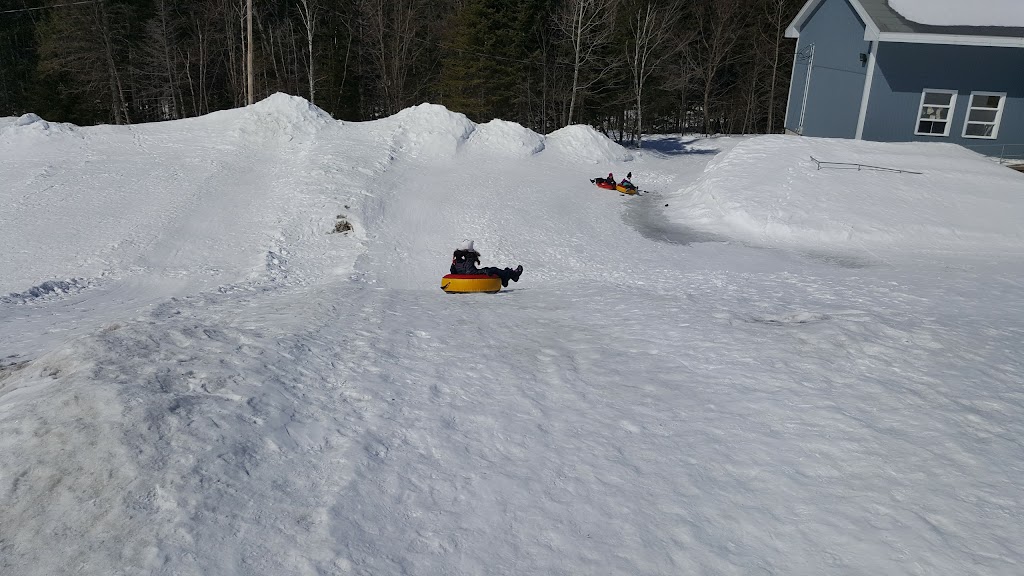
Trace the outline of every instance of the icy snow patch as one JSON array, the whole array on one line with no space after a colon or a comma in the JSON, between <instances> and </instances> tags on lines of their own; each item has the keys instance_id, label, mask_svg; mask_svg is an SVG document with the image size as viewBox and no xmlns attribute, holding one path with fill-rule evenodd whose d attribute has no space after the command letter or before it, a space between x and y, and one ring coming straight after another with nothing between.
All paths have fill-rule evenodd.
<instances>
[{"instance_id":1,"label":"icy snow patch","mask_svg":"<svg viewBox=\"0 0 1024 576\"><path fill-rule=\"evenodd\" d=\"M326 127L338 123L328 113L301 97L293 96L278 92L263 100L245 108L242 124L240 131L246 134L269 138L275 138L307 140Z\"/></svg>"},{"instance_id":2,"label":"icy snow patch","mask_svg":"<svg viewBox=\"0 0 1024 576\"><path fill-rule=\"evenodd\" d=\"M394 148L405 156L434 160L453 158L461 146L468 140L477 126L463 114L452 112L440 105L426 103L403 110L388 118L379 121L383 126L394 125L392 139Z\"/></svg>"},{"instance_id":3,"label":"icy snow patch","mask_svg":"<svg viewBox=\"0 0 1024 576\"><path fill-rule=\"evenodd\" d=\"M667 215L678 222L756 243L816 249L831 248L954 249L958 251L1003 251L1024 253L1024 195L1020 195L1024 177L956 145L923 143L884 143L782 136L753 137L710 161L703 175L692 185L678 192ZM912 171L920 174L860 169L820 168L810 157L823 161L849 163Z\"/></svg>"},{"instance_id":4,"label":"icy snow patch","mask_svg":"<svg viewBox=\"0 0 1024 576\"><path fill-rule=\"evenodd\" d=\"M7 303L24 304L43 299L52 299L76 293L95 285L93 281L81 278L70 278L72 279L46 281L21 293L11 293L6 296L0 296L0 303Z\"/></svg>"},{"instance_id":5,"label":"icy snow patch","mask_svg":"<svg viewBox=\"0 0 1024 576\"><path fill-rule=\"evenodd\" d=\"M544 137L517 123L496 119L477 126L475 130L470 136L465 146L466 151L490 153L517 158L523 158L539 153L545 148Z\"/></svg>"},{"instance_id":6,"label":"icy snow patch","mask_svg":"<svg viewBox=\"0 0 1024 576\"><path fill-rule=\"evenodd\" d=\"M1019 0L975 0L968 2L961 0L889 0L890 7L908 20L926 25L947 26L977 26L1024 27L1024 4Z\"/></svg>"},{"instance_id":7,"label":"icy snow patch","mask_svg":"<svg viewBox=\"0 0 1024 576\"><path fill-rule=\"evenodd\" d=\"M612 162L632 161L633 157L626 149L611 140L590 126L582 125L573 125L551 132L546 138L546 149L564 157L568 160L598 164Z\"/></svg>"}]
</instances>

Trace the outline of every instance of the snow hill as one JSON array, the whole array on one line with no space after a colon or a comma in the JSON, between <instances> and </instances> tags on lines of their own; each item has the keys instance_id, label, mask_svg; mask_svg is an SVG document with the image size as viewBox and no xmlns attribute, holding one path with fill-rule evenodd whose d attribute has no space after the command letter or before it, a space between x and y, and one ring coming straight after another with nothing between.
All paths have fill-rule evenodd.
<instances>
[{"instance_id":1,"label":"snow hill","mask_svg":"<svg viewBox=\"0 0 1024 576\"><path fill-rule=\"evenodd\" d=\"M424 104L372 123L338 122L301 98L277 94L253 106L186 120L146 125L78 127L27 116L0 119L0 383L0 574L368 574L1016 574L1024 560L1024 496L1023 283L1024 177L959 148L774 137L716 138L652 137L642 150L625 150L589 127L572 126L544 136L503 120L477 124L440 106ZM438 289L453 250L463 238L474 238L486 265L526 267L522 279L497 295L446 295ZM632 174L645 193L631 198L592 186L590 177ZM810 157L879 165L922 174L817 169Z\"/></svg>"},{"instance_id":2,"label":"snow hill","mask_svg":"<svg viewBox=\"0 0 1024 576\"><path fill-rule=\"evenodd\" d=\"M670 214L674 221L721 231L746 241L764 244L852 251L892 251L902 253L928 251L983 253L994 251L1022 255L1024 228L1021 209L1021 176L961 147L949 144L912 144L787 137L779 135L750 139L711 160L697 182L677 193Z\"/></svg>"}]
</instances>

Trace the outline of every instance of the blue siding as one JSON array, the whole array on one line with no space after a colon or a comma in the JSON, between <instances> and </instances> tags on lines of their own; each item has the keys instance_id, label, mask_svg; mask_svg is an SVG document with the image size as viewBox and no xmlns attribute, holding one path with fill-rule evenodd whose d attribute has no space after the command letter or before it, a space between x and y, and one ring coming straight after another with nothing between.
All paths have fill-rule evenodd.
<instances>
[{"instance_id":1,"label":"blue siding","mask_svg":"<svg viewBox=\"0 0 1024 576\"><path fill-rule=\"evenodd\" d=\"M878 67L873 80L863 138L882 141L911 141L950 142L964 145L983 153L998 155L1001 144L1024 144L1024 49L970 46L882 43L877 54ZM971 91L1006 92L1007 96L997 139L962 138ZM919 136L914 135L923 89L953 90L958 92L949 137Z\"/></svg>"},{"instance_id":2,"label":"blue siding","mask_svg":"<svg viewBox=\"0 0 1024 576\"><path fill-rule=\"evenodd\" d=\"M863 40L865 26L847 0L825 0L815 10L799 33L797 51L801 51L813 44L814 53L802 135L822 137L855 137L867 67L860 62L860 54L870 52L870 43ZM798 131L808 63L798 58L794 67L786 128L793 131Z\"/></svg>"}]
</instances>

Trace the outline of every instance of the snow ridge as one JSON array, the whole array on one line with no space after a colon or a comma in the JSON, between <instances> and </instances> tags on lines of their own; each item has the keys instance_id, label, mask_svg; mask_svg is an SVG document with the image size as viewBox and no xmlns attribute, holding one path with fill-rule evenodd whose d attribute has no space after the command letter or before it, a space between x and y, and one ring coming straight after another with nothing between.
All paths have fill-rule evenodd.
<instances>
[{"instance_id":1,"label":"snow ridge","mask_svg":"<svg viewBox=\"0 0 1024 576\"><path fill-rule=\"evenodd\" d=\"M465 145L467 151L495 155L508 158L525 158L542 152L545 148L545 137L517 123L496 119L483 124L477 125Z\"/></svg>"},{"instance_id":2,"label":"snow ridge","mask_svg":"<svg viewBox=\"0 0 1024 576\"><path fill-rule=\"evenodd\" d=\"M244 134L271 139L296 140L309 140L322 130L338 123L328 113L301 97L280 93L276 93L244 109L239 131Z\"/></svg>"},{"instance_id":3,"label":"snow ridge","mask_svg":"<svg viewBox=\"0 0 1024 576\"><path fill-rule=\"evenodd\" d=\"M574 162L586 162L594 164L603 164L632 161L634 156L624 148L590 126L582 125L572 125L557 130L547 135L546 140L547 149L561 159Z\"/></svg>"},{"instance_id":4,"label":"snow ridge","mask_svg":"<svg viewBox=\"0 0 1024 576\"><path fill-rule=\"evenodd\" d=\"M12 117L0 118L0 142L8 142L15 143L21 138L47 138L57 136L69 136L82 137L77 126L69 123L55 123L46 121L34 113L28 113L16 118Z\"/></svg>"},{"instance_id":5,"label":"snow ridge","mask_svg":"<svg viewBox=\"0 0 1024 576\"><path fill-rule=\"evenodd\" d=\"M451 160L474 131L476 125L463 114L452 112L443 106L425 103L404 110L386 119L376 121L391 129L392 135L393 156L404 157L429 161Z\"/></svg>"}]
</instances>

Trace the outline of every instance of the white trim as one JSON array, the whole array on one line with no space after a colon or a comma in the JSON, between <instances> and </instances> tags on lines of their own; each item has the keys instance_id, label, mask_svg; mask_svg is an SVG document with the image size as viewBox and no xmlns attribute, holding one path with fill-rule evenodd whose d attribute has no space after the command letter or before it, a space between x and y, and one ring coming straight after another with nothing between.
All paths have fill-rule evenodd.
<instances>
[{"instance_id":1,"label":"white trim","mask_svg":"<svg viewBox=\"0 0 1024 576\"><path fill-rule=\"evenodd\" d=\"M809 0L798 13L794 19L787 28L785 35L788 38L798 38L800 30L818 6L827 0ZM865 40L874 40L879 38L880 32L878 27L865 10L859 0L845 0L854 10L865 26Z\"/></svg>"},{"instance_id":2,"label":"white trim","mask_svg":"<svg viewBox=\"0 0 1024 576\"><path fill-rule=\"evenodd\" d=\"M799 30L803 25L817 6L821 4L824 0L810 0L804 4L804 5L787 28L785 34L787 38L799 38Z\"/></svg>"},{"instance_id":3,"label":"white trim","mask_svg":"<svg viewBox=\"0 0 1024 576\"><path fill-rule=\"evenodd\" d=\"M954 90L938 89L930 89L923 89L915 117L914 130L914 135L919 136L942 137L948 137L950 133L954 117L957 97L958 93ZM921 113L924 106L924 102L925 98L928 93L949 94L951 98L948 106L949 110L945 121L945 130L943 134L929 133L924 133L919 131L919 123L926 119L921 118Z\"/></svg>"},{"instance_id":4,"label":"white trim","mask_svg":"<svg viewBox=\"0 0 1024 576\"><path fill-rule=\"evenodd\" d=\"M854 10L858 15L865 26L865 40L874 40L878 38L880 34L880 29L870 17L867 12L863 7L859 0L847 0Z\"/></svg>"},{"instance_id":5,"label":"white trim","mask_svg":"<svg viewBox=\"0 0 1024 576\"><path fill-rule=\"evenodd\" d=\"M855 135L855 139L860 140L862 139L870 95L876 63L877 53L879 41L872 42L867 62L868 70L866 76L859 113L857 126Z\"/></svg>"},{"instance_id":6,"label":"white trim","mask_svg":"<svg viewBox=\"0 0 1024 576\"><path fill-rule=\"evenodd\" d=\"M957 45L1024 48L1024 36L1018 37L1005 37L935 34L905 33L895 33L887 32L878 35L878 40L884 42Z\"/></svg>"},{"instance_id":7,"label":"white trim","mask_svg":"<svg viewBox=\"0 0 1024 576\"><path fill-rule=\"evenodd\" d=\"M963 130L961 136L970 139L997 139L1002 115L1007 97L1007 93L1003 92L995 92L975 91L971 93L966 114L965 115ZM991 123L986 122L970 121L970 111L974 109L973 100L975 95L982 96L996 96L1000 97L999 103L994 121L993 132L991 136L984 136L968 135L967 132L968 125L972 123L986 125ZM992 109L983 107L978 110L990 110Z\"/></svg>"}]
</instances>

